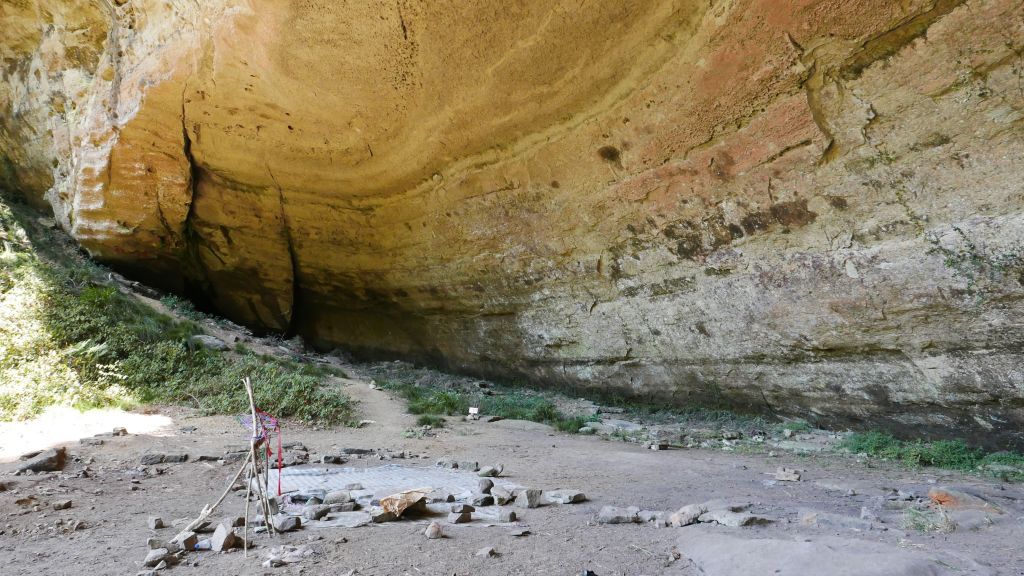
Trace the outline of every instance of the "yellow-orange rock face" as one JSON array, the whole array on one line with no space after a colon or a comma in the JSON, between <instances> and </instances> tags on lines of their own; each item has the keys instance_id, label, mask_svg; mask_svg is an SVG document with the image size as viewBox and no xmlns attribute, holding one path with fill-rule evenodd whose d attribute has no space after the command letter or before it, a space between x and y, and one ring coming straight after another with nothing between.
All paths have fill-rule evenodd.
<instances>
[{"instance_id":1,"label":"yellow-orange rock face","mask_svg":"<svg viewBox=\"0 0 1024 576\"><path fill-rule=\"evenodd\" d=\"M489 0L366 2L240 0L87 2L20 0L1 6L0 142L4 186L52 208L62 225L95 257L175 289L204 296L226 315L251 325L300 334L315 344L433 361L460 370L574 388L615 389L677 403L714 402L851 424L877 423L918 432L972 429L991 446L1024 444L1024 24L1024 6L1017 0L737 0L594 3Z\"/></svg>"}]
</instances>

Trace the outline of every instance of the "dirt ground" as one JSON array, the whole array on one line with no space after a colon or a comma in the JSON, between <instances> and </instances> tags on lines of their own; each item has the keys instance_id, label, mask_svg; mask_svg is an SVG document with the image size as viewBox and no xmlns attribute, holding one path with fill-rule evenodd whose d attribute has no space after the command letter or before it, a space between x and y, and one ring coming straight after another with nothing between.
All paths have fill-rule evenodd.
<instances>
[{"instance_id":1,"label":"dirt ground","mask_svg":"<svg viewBox=\"0 0 1024 576\"><path fill-rule=\"evenodd\" d=\"M504 464L504 476L518 484L545 489L570 488L586 492L588 502L522 510L520 525L530 528L529 536L513 537L509 526L484 526L482 522L447 526L445 539L429 540L422 535L427 520L404 520L355 528L308 528L277 536L257 535L247 558L238 550L227 553L195 552L168 572L181 575L264 574L456 575L485 574L578 574L587 569L598 575L701 574L686 552L688 535L720 532L750 538L812 539L829 536L885 542L901 549L923 551L962 573L1024 574L1024 491L1017 485L930 469L919 471L834 454L802 456L779 449L774 456L713 449L648 450L639 444L555 432L545 425L522 421L468 422L453 418L436 436L408 437L406 430L418 428L400 400L363 382L349 382L346 391L359 401L363 417L374 422L362 428L315 429L286 423L283 439L303 442L313 455L337 453L342 447L405 450L428 458L397 461L410 466L431 466L441 457ZM134 574L141 570L148 537L171 538L176 529L149 530L146 519L153 514L167 521L193 517L220 494L239 464L198 461L199 455L223 455L226 446L245 443L245 432L233 417L195 417L187 409L151 407L155 416L170 417L170 423L150 433L105 438L100 446L66 443L70 458L64 472L0 477L9 488L0 494L0 572L9 576L36 574ZM600 525L595 518L604 505L667 511L714 499L738 500L753 504L753 511L776 520L765 526L734 528L705 523L679 528L661 528L644 524ZM1005 511L990 522L945 533L903 528L904 508L935 486L965 486ZM868 530L801 522L807 508L859 519L862 507L875 510L881 521ZM276 568L262 567L268 548L282 544L309 544L315 553L298 563ZM188 453L189 462L139 467L139 458L145 452ZM245 492L232 492L215 518L243 513ZM781 466L803 470L800 482L773 482L770 474ZM362 457L345 465L358 467L397 462ZM481 558L475 552L489 545L501 555ZM911 500L887 500L892 489L902 490ZM54 512L51 502L70 499L72 507ZM4 473L14 469L16 461L0 463ZM66 528L72 519L83 523L74 531Z\"/></svg>"}]
</instances>

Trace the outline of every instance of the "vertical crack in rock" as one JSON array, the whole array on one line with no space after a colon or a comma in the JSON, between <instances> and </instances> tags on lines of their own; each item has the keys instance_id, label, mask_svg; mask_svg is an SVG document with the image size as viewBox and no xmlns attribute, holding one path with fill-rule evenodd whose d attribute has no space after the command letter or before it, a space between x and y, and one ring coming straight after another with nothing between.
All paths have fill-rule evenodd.
<instances>
[{"instance_id":1,"label":"vertical crack in rock","mask_svg":"<svg viewBox=\"0 0 1024 576\"><path fill-rule=\"evenodd\" d=\"M268 162L265 167L277 191L281 214L284 237L290 261L292 284L291 305L287 320L288 322L285 332L287 337L295 336L299 328L298 314L299 310L299 297L301 288L299 282L299 269L298 260L284 199L283 190L271 169Z\"/></svg>"}]
</instances>

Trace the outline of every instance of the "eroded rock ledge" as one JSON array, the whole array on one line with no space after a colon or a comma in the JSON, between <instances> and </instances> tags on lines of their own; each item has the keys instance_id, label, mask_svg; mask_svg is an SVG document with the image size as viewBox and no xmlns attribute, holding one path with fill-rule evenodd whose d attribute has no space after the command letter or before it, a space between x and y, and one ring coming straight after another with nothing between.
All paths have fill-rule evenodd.
<instances>
[{"instance_id":1,"label":"eroded rock ledge","mask_svg":"<svg viewBox=\"0 0 1024 576\"><path fill-rule=\"evenodd\" d=\"M1024 445L1024 163L1024 6L1012 0L873 0L779 3L766 0L580 3L570 2L355 3L216 0L206 2L22 0L0 8L3 30L0 135L3 185L48 208L93 256L165 287L201 295L234 320L298 334L319 345L433 361L454 369L570 387L610 389L677 402L713 402L811 418L823 424L879 425L917 434L972 431L987 446Z\"/></svg>"}]
</instances>

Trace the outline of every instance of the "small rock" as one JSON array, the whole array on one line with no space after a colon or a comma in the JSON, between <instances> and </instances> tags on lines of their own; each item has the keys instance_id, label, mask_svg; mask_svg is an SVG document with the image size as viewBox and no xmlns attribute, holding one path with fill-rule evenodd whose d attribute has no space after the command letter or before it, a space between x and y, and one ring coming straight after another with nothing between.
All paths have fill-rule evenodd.
<instances>
[{"instance_id":1,"label":"small rock","mask_svg":"<svg viewBox=\"0 0 1024 576\"><path fill-rule=\"evenodd\" d=\"M478 482L478 493L483 494L490 494L490 489L494 486L494 482L488 478L481 478Z\"/></svg>"},{"instance_id":2,"label":"small rock","mask_svg":"<svg viewBox=\"0 0 1024 576\"><path fill-rule=\"evenodd\" d=\"M929 499L936 504L945 508L958 510L967 509L972 509L998 513L1002 513L1002 510L989 502L979 497L960 490L943 487L937 487L929 490L928 495Z\"/></svg>"},{"instance_id":3,"label":"small rock","mask_svg":"<svg viewBox=\"0 0 1024 576\"><path fill-rule=\"evenodd\" d=\"M435 521L429 524L424 531L424 535L429 539L438 539L443 537L443 529L441 524Z\"/></svg>"},{"instance_id":4,"label":"small rock","mask_svg":"<svg viewBox=\"0 0 1024 576\"><path fill-rule=\"evenodd\" d=\"M332 504L340 504L350 502L353 500L350 490L334 490L326 494L323 500L323 504L329 505Z\"/></svg>"},{"instance_id":5,"label":"small rock","mask_svg":"<svg viewBox=\"0 0 1024 576\"><path fill-rule=\"evenodd\" d=\"M802 475L797 471L783 467L779 467L774 474L774 478L779 481L788 481L793 482L800 481Z\"/></svg>"},{"instance_id":6,"label":"small rock","mask_svg":"<svg viewBox=\"0 0 1024 576\"><path fill-rule=\"evenodd\" d=\"M711 510L703 514L699 517L699 521L704 523L715 522L724 526L733 527L740 527L761 524L767 524L771 522L769 518L754 515L749 513L737 512L721 509L723 510Z\"/></svg>"},{"instance_id":7,"label":"small rock","mask_svg":"<svg viewBox=\"0 0 1024 576\"><path fill-rule=\"evenodd\" d=\"M513 500L513 495L510 491L503 487L495 484L491 489L490 493L494 498L495 504L499 505L499 506L507 504Z\"/></svg>"},{"instance_id":8,"label":"small rock","mask_svg":"<svg viewBox=\"0 0 1024 576\"><path fill-rule=\"evenodd\" d=\"M516 521L517 515L515 511L510 509L500 509L498 515L498 521L503 523L507 523Z\"/></svg>"},{"instance_id":9,"label":"small rock","mask_svg":"<svg viewBox=\"0 0 1024 576\"><path fill-rule=\"evenodd\" d=\"M339 455L325 455L321 457L321 463L326 464L333 464L340 465L345 463L346 459Z\"/></svg>"},{"instance_id":10,"label":"small rock","mask_svg":"<svg viewBox=\"0 0 1024 576\"><path fill-rule=\"evenodd\" d=\"M577 430L577 433L583 435L592 435L596 433L596 429L592 427L588 426L583 426Z\"/></svg>"},{"instance_id":11,"label":"small rock","mask_svg":"<svg viewBox=\"0 0 1024 576\"><path fill-rule=\"evenodd\" d=\"M477 462L469 461L461 461L457 463L457 468L461 470L473 471L474 472L480 470L479 464Z\"/></svg>"},{"instance_id":12,"label":"small rock","mask_svg":"<svg viewBox=\"0 0 1024 576\"><path fill-rule=\"evenodd\" d=\"M610 506L604 506L600 511L598 517L598 522L602 524L617 524L634 523L639 522L639 509L635 507L624 508L626 509Z\"/></svg>"},{"instance_id":13,"label":"small rock","mask_svg":"<svg viewBox=\"0 0 1024 576\"><path fill-rule=\"evenodd\" d=\"M792 438L794 435L794 431L790 429L786 428L782 431L783 438L784 437L788 439L788 438Z\"/></svg>"},{"instance_id":14,"label":"small rock","mask_svg":"<svg viewBox=\"0 0 1024 576\"><path fill-rule=\"evenodd\" d=\"M147 539L147 549L154 550L162 548L166 548L170 551L176 551L181 548L179 548L176 546L172 547L162 540L158 538L151 538L153 537Z\"/></svg>"},{"instance_id":15,"label":"small rock","mask_svg":"<svg viewBox=\"0 0 1024 576\"><path fill-rule=\"evenodd\" d=\"M722 438L726 440L737 440L742 438L742 433L736 430L723 430L721 433Z\"/></svg>"},{"instance_id":16,"label":"small rock","mask_svg":"<svg viewBox=\"0 0 1024 576\"><path fill-rule=\"evenodd\" d=\"M201 334L188 337L188 343L193 347L200 347L218 351L223 351L228 349L228 345L222 340L213 336L202 334Z\"/></svg>"},{"instance_id":17,"label":"small rock","mask_svg":"<svg viewBox=\"0 0 1024 576\"><path fill-rule=\"evenodd\" d=\"M30 471L34 472L57 471L62 470L65 464L66 454L66 449L62 447L41 451L29 459L24 463L17 467L17 472L26 472Z\"/></svg>"},{"instance_id":18,"label":"small rock","mask_svg":"<svg viewBox=\"0 0 1024 576\"><path fill-rule=\"evenodd\" d=\"M162 463L182 463L188 460L188 454L168 454L163 457Z\"/></svg>"},{"instance_id":19,"label":"small rock","mask_svg":"<svg viewBox=\"0 0 1024 576\"><path fill-rule=\"evenodd\" d=\"M531 534L530 530L525 528L518 528L510 531L510 535L514 537L523 537Z\"/></svg>"},{"instance_id":20,"label":"small rock","mask_svg":"<svg viewBox=\"0 0 1024 576\"><path fill-rule=\"evenodd\" d=\"M95 438L92 437L88 438L83 438L79 440L80 444L85 445L98 446L104 444L104 440L100 438Z\"/></svg>"},{"instance_id":21,"label":"small rock","mask_svg":"<svg viewBox=\"0 0 1024 576\"><path fill-rule=\"evenodd\" d=\"M478 471L478 476L483 477L497 477L500 472L496 467L490 466L485 466Z\"/></svg>"},{"instance_id":22,"label":"small rock","mask_svg":"<svg viewBox=\"0 0 1024 576\"><path fill-rule=\"evenodd\" d=\"M232 528L222 523L218 525L213 535L210 539L211 550L219 552L227 550L241 544L240 540L235 534Z\"/></svg>"},{"instance_id":23,"label":"small rock","mask_svg":"<svg viewBox=\"0 0 1024 576\"><path fill-rule=\"evenodd\" d=\"M147 520L147 524L149 528L153 530L160 529L164 527L164 523L162 518L155 516L150 516Z\"/></svg>"},{"instance_id":24,"label":"small rock","mask_svg":"<svg viewBox=\"0 0 1024 576\"><path fill-rule=\"evenodd\" d=\"M541 497L543 493L540 489L524 489L517 494L515 501L515 506L522 508L537 508L540 504Z\"/></svg>"},{"instance_id":25,"label":"small rock","mask_svg":"<svg viewBox=\"0 0 1024 576\"><path fill-rule=\"evenodd\" d=\"M481 507L493 506L495 502L494 497L488 494L482 494L474 497L471 505Z\"/></svg>"},{"instance_id":26,"label":"small rock","mask_svg":"<svg viewBox=\"0 0 1024 576\"><path fill-rule=\"evenodd\" d=\"M161 563L169 554L169 550L165 548L157 548L159 549L150 550L147 554L143 562L144 566L149 567L154 567Z\"/></svg>"},{"instance_id":27,"label":"small rock","mask_svg":"<svg viewBox=\"0 0 1024 576\"><path fill-rule=\"evenodd\" d=\"M303 517L308 520L318 520L324 517L328 513L332 511L332 505L308 505L303 508Z\"/></svg>"},{"instance_id":28,"label":"small rock","mask_svg":"<svg viewBox=\"0 0 1024 576\"><path fill-rule=\"evenodd\" d=\"M170 544L180 549L187 550L194 550L198 540L197 534L191 530L186 532L182 532L178 534L171 540Z\"/></svg>"},{"instance_id":29,"label":"small rock","mask_svg":"<svg viewBox=\"0 0 1024 576\"><path fill-rule=\"evenodd\" d=\"M391 512L381 509L370 512L371 521L375 523L382 523L389 522L397 520L398 516Z\"/></svg>"},{"instance_id":30,"label":"small rock","mask_svg":"<svg viewBox=\"0 0 1024 576\"><path fill-rule=\"evenodd\" d=\"M52 508L56 511L63 510L71 508L72 504L72 500L63 500L61 501L57 501L52 503Z\"/></svg>"},{"instance_id":31,"label":"small rock","mask_svg":"<svg viewBox=\"0 0 1024 576\"><path fill-rule=\"evenodd\" d=\"M456 513L470 513L475 511L475 507L465 504L456 504L451 507L451 512Z\"/></svg>"},{"instance_id":32,"label":"small rock","mask_svg":"<svg viewBox=\"0 0 1024 576\"><path fill-rule=\"evenodd\" d=\"M454 524L467 523L471 521L472 517L470 512L453 512L448 515L447 519L449 523Z\"/></svg>"},{"instance_id":33,"label":"small rock","mask_svg":"<svg viewBox=\"0 0 1024 576\"><path fill-rule=\"evenodd\" d=\"M484 547L476 552L475 556L480 557L496 557L500 554L492 547Z\"/></svg>"},{"instance_id":34,"label":"small rock","mask_svg":"<svg viewBox=\"0 0 1024 576\"><path fill-rule=\"evenodd\" d=\"M163 463L164 459L164 454L154 453L145 453L140 458L140 465L146 466L155 465Z\"/></svg>"},{"instance_id":35,"label":"small rock","mask_svg":"<svg viewBox=\"0 0 1024 576\"><path fill-rule=\"evenodd\" d=\"M648 523L653 524L658 527L664 527L670 524L665 512L659 511L654 511L642 510L638 513L638 517L641 523Z\"/></svg>"},{"instance_id":36,"label":"small rock","mask_svg":"<svg viewBox=\"0 0 1024 576\"><path fill-rule=\"evenodd\" d=\"M301 521L299 517L280 514L273 518L274 529L279 532L287 532L301 528Z\"/></svg>"},{"instance_id":37,"label":"small rock","mask_svg":"<svg viewBox=\"0 0 1024 576\"><path fill-rule=\"evenodd\" d=\"M561 504L572 504L586 501L586 497L584 493L576 490L557 490L553 491L547 492L544 494L549 501Z\"/></svg>"},{"instance_id":38,"label":"small rock","mask_svg":"<svg viewBox=\"0 0 1024 576\"><path fill-rule=\"evenodd\" d=\"M116 427L112 429L111 435L116 437L117 436L124 436L128 435L126 428L122 427Z\"/></svg>"},{"instance_id":39,"label":"small rock","mask_svg":"<svg viewBox=\"0 0 1024 576\"><path fill-rule=\"evenodd\" d=\"M357 426L357 428L361 428L375 424L376 424L376 421L372 420L360 420Z\"/></svg>"},{"instance_id":40,"label":"small rock","mask_svg":"<svg viewBox=\"0 0 1024 576\"><path fill-rule=\"evenodd\" d=\"M669 525L676 527L682 527L697 523L700 516L708 510L701 504L691 504L681 508L669 517Z\"/></svg>"}]
</instances>

